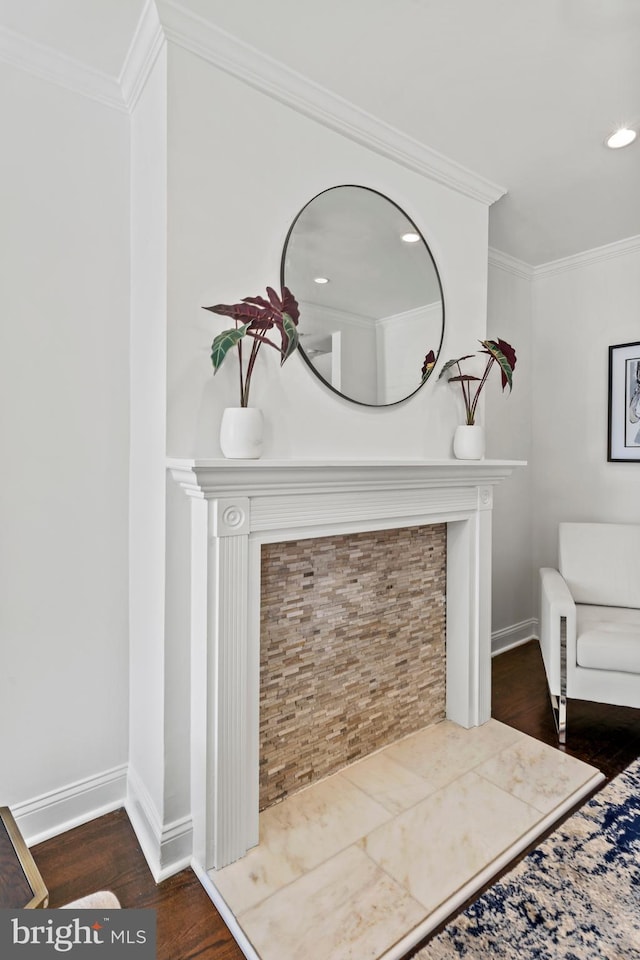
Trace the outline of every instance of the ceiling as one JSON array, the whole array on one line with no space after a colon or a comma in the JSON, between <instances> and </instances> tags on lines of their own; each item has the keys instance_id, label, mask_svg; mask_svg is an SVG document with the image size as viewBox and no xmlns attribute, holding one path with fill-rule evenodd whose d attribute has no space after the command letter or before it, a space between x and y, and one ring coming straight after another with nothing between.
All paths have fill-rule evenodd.
<instances>
[{"instance_id":1,"label":"ceiling","mask_svg":"<svg viewBox=\"0 0 640 960\"><path fill-rule=\"evenodd\" d=\"M532 265L537 265L640 234L640 142L616 152L603 147L604 136L622 123L640 126L640 0L322 0L179 0L183 6L385 122L508 191L490 210L490 246ZM0 0L0 25L108 75L119 76L145 0Z\"/></svg>"}]
</instances>

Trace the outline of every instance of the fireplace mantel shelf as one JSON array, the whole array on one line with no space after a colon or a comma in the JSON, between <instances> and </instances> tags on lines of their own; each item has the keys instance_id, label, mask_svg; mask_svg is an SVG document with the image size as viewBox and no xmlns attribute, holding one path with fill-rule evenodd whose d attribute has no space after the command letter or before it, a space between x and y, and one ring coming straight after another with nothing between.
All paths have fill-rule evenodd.
<instances>
[{"instance_id":1,"label":"fireplace mantel shelf","mask_svg":"<svg viewBox=\"0 0 640 960\"><path fill-rule=\"evenodd\" d=\"M185 459L169 458L166 464L173 477L189 495L210 499L214 497L246 497L298 493L307 493L400 489L411 487L422 487L495 485L509 476L515 468L526 466L526 461L506 460L467 461L450 459L434 460L406 459L353 460L343 459L268 460Z\"/></svg>"}]
</instances>

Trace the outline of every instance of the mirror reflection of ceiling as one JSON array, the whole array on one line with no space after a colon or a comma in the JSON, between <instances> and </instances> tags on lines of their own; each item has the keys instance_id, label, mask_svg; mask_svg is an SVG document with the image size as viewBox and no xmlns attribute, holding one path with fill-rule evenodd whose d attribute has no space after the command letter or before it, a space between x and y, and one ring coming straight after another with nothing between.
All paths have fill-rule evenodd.
<instances>
[{"instance_id":1,"label":"mirror reflection of ceiling","mask_svg":"<svg viewBox=\"0 0 640 960\"><path fill-rule=\"evenodd\" d=\"M406 232L415 232L416 228L400 209L378 193L361 187L344 186L321 193L300 213L289 240L285 265L287 284L299 300L315 303L378 320L441 299L438 278L422 243L406 243L400 239ZM329 278L329 283L320 286L313 280L318 276Z\"/></svg>"},{"instance_id":2,"label":"mirror reflection of ceiling","mask_svg":"<svg viewBox=\"0 0 640 960\"><path fill-rule=\"evenodd\" d=\"M300 347L303 357L324 383L345 398L361 404L377 406L394 404L410 397L422 384L422 364L430 349L437 355L443 337L444 311L439 275L428 247L412 221L393 202L376 191L363 187L346 185L328 189L311 200L298 215L291 228L283 253L282 280L300 303ZM416 242L406 242L401 238L409 233Z\"/></svg>"}]
</instances>

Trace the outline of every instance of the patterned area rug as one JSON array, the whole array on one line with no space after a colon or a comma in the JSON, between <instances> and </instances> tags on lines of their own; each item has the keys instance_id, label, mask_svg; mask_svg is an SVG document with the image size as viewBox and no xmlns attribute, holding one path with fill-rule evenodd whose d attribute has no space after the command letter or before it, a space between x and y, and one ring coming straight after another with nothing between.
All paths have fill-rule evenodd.
<instances>
[{"instance_id":1,"label":"patterned area rug","mask_svg":"<svg viewBox=\"0 0 640 960\"><path fill-rule=\"evenodd\" d=\"M546 840L450 924L415 956L415 960L452 960L463 957L473 960L561 960L640 960L640 762L639 758L566 821Z\"/></svg>"}]
</instances>

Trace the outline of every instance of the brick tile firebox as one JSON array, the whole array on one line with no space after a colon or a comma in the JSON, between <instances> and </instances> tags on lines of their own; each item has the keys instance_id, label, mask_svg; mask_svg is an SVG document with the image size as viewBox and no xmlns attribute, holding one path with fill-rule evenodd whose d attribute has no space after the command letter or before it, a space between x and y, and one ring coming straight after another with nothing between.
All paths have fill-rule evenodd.
<instances>
[{"instance_id":1,"label":"brick tile firebox","mask_svg":"<svg viewBox=\"0 0 640 960\"><path fill-rule=\"evenodd\" d=\"M375 750L445 717L446 524L436 524L261 545L260 771L260 810Z\"/></svg>"}]
</instances>

